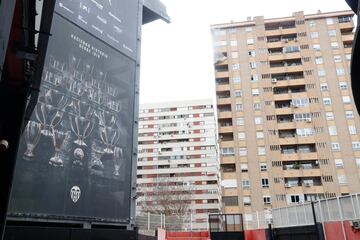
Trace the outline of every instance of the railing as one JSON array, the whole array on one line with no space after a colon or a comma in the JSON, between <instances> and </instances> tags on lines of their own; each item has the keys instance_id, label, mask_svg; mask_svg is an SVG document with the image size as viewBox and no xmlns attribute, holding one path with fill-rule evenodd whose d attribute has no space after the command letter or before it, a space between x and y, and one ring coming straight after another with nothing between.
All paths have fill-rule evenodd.
<instances>
[{"instance_id":1,"label":"railing","mask_svg":"<svg viewBox=\"0 0 360 240\"><path fill-rule=\"evenodd\" d=\"M206 218L203 223L197 222L193 215L189 213L184 216L180 217L174 215L170 216L167 216L163 214L154 214L146 212L142 212L137 214L136 219L136 226L142 231L154 231L159 228L165 229L168 231L193 231L208 230L209 226Z\"/></svg>"}]
</instances>

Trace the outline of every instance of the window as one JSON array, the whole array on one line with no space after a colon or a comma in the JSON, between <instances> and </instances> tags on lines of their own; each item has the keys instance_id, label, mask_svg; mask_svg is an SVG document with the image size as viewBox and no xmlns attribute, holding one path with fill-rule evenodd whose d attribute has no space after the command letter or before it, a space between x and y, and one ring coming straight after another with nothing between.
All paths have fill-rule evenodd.
<instances>
[{"instance_id":1,"label":"window","mask_svg":"<svg viewBox=\"0 0 360 240\"><path fill-rule=\"evenodd\" d=\"M311 27L315 27L316 25L315 21L311 20L310 22L309 20L309 26Z\"/></svg>"},{"instance_id":2,"label":"window","mask_svg":"<svg viewBox=\"0 0 360 240\"><path fill-rule=\"evenodd\" d=\"M341 90L345 90L348 89L347 83L345 82L339 82L339 86Z\"/></svg>"},{"instance_id":3,"label":"window","mask_svg":"<svg viewBox=\"0 0 360 240\"><path fill-rule=\"evenodd\" d=\"M342 76L345 75L345 70L342 68L337 68L336 71L338 76Z\"/></svg>"},{"instance_id":4,"label":"window","mask_svg":"<svg viewBox=\"0 0 360 240\"><path fill-rule=\"evenodd\" d=\"M328 91L328 87L327 83L321 83L320 85L320 89L322 92L327 91Z\"/></svg>"},{"instance_id":5,"label":"window","mask_svg":"<svg viewBox=\"0 0 360 240\"><path fill-rule=\"evenodd\" d=\"M252 27L246 27L245 30L245 32L252 32Z\"/></svg>"},{"instance_id":6,"label":"window","mask_svg":"<svg viewBox=\"0 0 360 240\"><path fill-rule=\"evenodd\" d=\"M255 124L257 125L262 124L262 117L255 117Z\"/></svg>"},{"instance_id":7,"label":"window","mask_svg":"<svg viewBox=\"0 0 360 240\"><path fill-rule=\"evenodd\" d=\"M355 159L357 167L360 168L360 158L357 158Z\"/></svg>"},{"instance_id":8,"label":"window","mask_svg":"<svg viewBox=\"0 0 360 240\"><path fill-rule=\"evenodd\" d=\"M237 206L239 205L238 200L238 196L225 196L221 198L223 199L222 200L226 207L227 206Z\"/></svg>"},{"instance_id":9,"label":"window","mask_svg":"<svg viewBox=\"0 0 360 240\"><path fill-rule=\"evenodd\" d=\"M340 144L338 143L331 143L332 150L335 151L340 151Z\"/></svg>"},{"instance_id":10,"label":"window","mask_svg":"<svg viewBox=\"0 0 360 240\"><path fill-rule=\"evenodd\" d=\"M337 134L337 130L336 126L329 126L328 130L329 128L329 132L330 136L336 136Z\"/></svg>"},{"instance_id":11,"label":"window","mask_svg":"<svg viewBox=\"0 0 360 240\"><path fill-rule=\"evenodd\" d=\"M249 54L249 56L254 57L256 56L256 52L253 50L248 52Z\"/></svg>"},{"instance_id":12,"label":"window","mask_svg":"<svg viewBox=\"0 0 360 240\"><path fill-rule=\"evenodd\" d=\"M240 65L238 64L232 64L232 70L239 70L240 69Z\"/></svg>"},{"instance_id":13,"label":"window","mask_svg":"<svg viewBox=\"0 0 360 240\"><path fill-rule=\"evenodd\" d=\"M258 80L258 75L251 75L251 82L257 82Z\"/></svg>"},{"instance_id":14,"label":"window","mask_svg":"<svg viewBox=\"0 0 360 240\"><path fill-rule=\"evenodd\" d=\"M309 113L301 113L297 114L294 114L294 120L297 121L304 121L311 122L312 118L311 120L311 114Z\"/></svg>"},{"instance_id":15,"label":"window","mask_svg":"<svg viewBox=\"0 0 360 240\"><path fill-rule=\"evenodd\" d=\"M239 148L239 155L242 156L246 156L247 154L247 148Z\"/></svg>"},{"instance_id":16,"label":"window","mask_svg":"<svg viewBox=\"0 0 360 240\"><path fill-rule=\"evenodd\" d=\"M351 103L351 99L350 96L343 96L342 99L343 103L347 104Z\"/></svg>"},{"instance_id":17,"label":"window","mask_svg":"<svg viewBox=\"0 0 360 240\"><path fill-rule=\"evenodd\" d=\"M343 168L343 160L341 159L335 159L335 167L338 168Z\"/></svg>"},{"instance_id":18,"label":"window","mask_svg":"<svg viewBox=\"0 0 360 240\"><path fill-rule=\"evenodd\" d=\"M232 40L231 42L230 40L230 46L237 46L237 41L236 40Z\"/></svg>"},{"instance_id":19,"label":"window","mask_svg":"<svg viewBox=\"0 0 360 240\"><path fill-rule=\"evenodd\" d=\"M338 49L339 47L338 42L332 42L331 44L331 48L334 49Z\"/></svg>"},{"instance_id":20,"label":"window","mask_svg":"<svg viewBox=\"0 0 360 240\"><path fill-rule=\"evenodd\" d=\"M244 196L243 199L244 205L251 205L251 197L249 196Z\"/></svg>"},{"instance_id":21,"label":"window","mask_svg":"<svg viewBox=\"0 0 360 240\"><path fill-rule=\"evenodd\" d=\"M220 148L220 154L223 156L231 156L229 155L233 156L234 154L234 148Z\"/></svg>"},{"instance_id":22,"label":"window","mask_svg":"<svg viewBox=\"0 0 360 240\"><path fill-rule=\"evenodd\" d=\"M235 98L236 97L241 97L242 96L242 92L239 90L238 90L234 91Z\"/></svg>"},{"instance_id":23,"label":"window","mask_svg":"<svg viewBox=\"0 0 360 240\"><path fill-rule=\"evenodd\" d=\"M360 150L360 142L356 141L357 142L352 142L352 149L355 150Z\"/></svg>"},{"instance_id":24,"label":"window","mask_svg":"<svg viewBox=\"0 0 360 240\"><path fill-rule=\"evenodd\" d=\"M331 105L331 99L329 98L323 98L323 101L324 105Z\"/></svg>"},{"instance_id":25,"label":"window","mask_svg":"<svg viewBox=\"0 0 360 240\"><path fill-rule=\"evenodd\" d=\"M347 61L351 61L351 54L347 54L346 56L345 54L345 57Z\"/></svg>"},{"instance_id":26,"label":"window","mask_svg":"<svg viewBox=\"0 0 360 240\"><path fill-rule=\"evenodd\" d=\"M313 48L315 51L319 51L320 49L320 45L319 44L315 44L314 43Z\"/></svg>"},{"instance_id":27,"label":"window","mask_svg":"<svg viewBox=\"0 0 360 240\"><path fill-rule=\"evenodd\" d=\"M246 189L250 188L250 181L246 179L243 179L242 182L242 186L245 190Z\"/></svg>"},{"instance_id":28,"label":"window","mask_svg":"<svg viewBox=\"0 0 360 240\"><path fill-rule=\"evenodd\" d=\"M318 76L320 77L324 77L326 74L324 69L320 69L319 71L318 69Z\"/></svg>"},{"instance_id":29,"label":"window","mask_svg":"<svg viewBox=\"0 0 360 240\"><path fill-rule=\"evenodd\" d=\"M305 98L307 99L293 99L291 102L292 105L295 106L299 107L304 106L310 105L309 104L309 99Z\"/></svg>"},{"instance_id":30,"label":"window","mask_svg":"<svg viewBox=\"0 0 360 240\"><path fill-rule=\"evenodd\" d=\"M353 119L354 117L353 111L346 111L345 114L346 118L349 119Z\"/></svg>"},{"instance_id":31,"label":"window","mask_svg":"<svg viewBox=\"0 0 360 240\"><path fill-rule=\"evenodd\" d=\"M233 79L233 83L236 84L240 84L241 82L240 76L234 76Z\"/></svg>"},{"instance_id":32,"label":"window","mask_svg":"<svg viewBox=\"0 0 360 240\"><path fill-rule=\"evenodd\" d=\"M261 110L261 104L259 103L254 103L253 106L254 110Z\"/></svg>"},{"instance_id":33,"label":"window","mask_svg":"<svg viewBox=\"0 0 360 240\"><path fill-rule=\"evenodd\" d=\"M237 180L235 179L228 179L226 180L222 180L222 187L227 188L237 188Z\"/></svg>"},{"instance_id":34,"label":"window","mask_svg":"<svg viewBox=\"0 0 360 240\"><path fill-rule=\"evenodd\" d=\"M332 18L327 18L326 21L327 24L330 25L334 24L334 22Z\"/></svg>"},{"instance_id":35,"label":"window","mask_svg":"<svg viewBox=\"0 0 360 240\"><path fill-rule=\"evenodd\" d=\"M323 58L321 57L316 57L315 60L316 64L323 64Z\"/></svg>"},{"instance_id":36,"label":"window","mask_svg":"<svg viewBox=\"0 0 360 240\"><path fill-rule=\"evenodd\" d=\"M236 125L243 126L244 124L244 118L237 118L236 121Z\"/></svg>"},{"instance_id":37,"label":"window","mask_svg":"<svg viewBox=\"0 0 360 240\"><path fill-rule=\"evenodd\" d=\"M260 163L260 171L267 171L267 164L265 163Z\"/></svg>"},{"instance_id":38,"label":"window","mask_svg":"<svg viewBox=\"0 0 360 240\"><path fill-rule=\"evenodd\" d=\"M234 58L238 58L239 55L238 52L232 52L231 54L231 58L236 59Z\"/></svg>"},{"instance_id":39,"label":"window","mask_svg":"<svg viewBox=\"0 0 360 240\"><path fill-rule=\"evenodd\" d=\"M229 33L236 33L237 29L235 28L230 28L228 29Z\"/></svg>"},{"instance_id":40,"label":"window","mask_svg":"<svg viewBox=\"0 0 360 240\"><path fill-rule=\"evenodd\" d=\"M254 39L247 39L247 44L249 45L253 45L254 43Z\"/></svg>"},{"instance_id":41,"label":"window","mask_svg":"<svg viewBox=\"0 0 360 240\"><path fill-rule=\"evenodd\" d=\"M338 181L340 185L346 185L347 183L346 176L344 175L338 175Z\"/></svg>"},{"instance_id":42,"label":"window","mask_svg":"<svg viewBox=\"0 0 360 240\"><path fill-rule=\"evenodd\" d=\"M252 95L255 96L259 96L259 89L252 89Z\"/></svg>"},{"instance_id":43,"label":"window","mask_svg":"<svg viewBox=\"0 0 360 240\"><path fill-rule=\"evenodd\" d=\"M356 126L352 125L349 125L348 127L350 135L356 135L357 133L357 131Z\"/></svg>"},{"instance_id":44,"label":"window","mask_svg":"<svg viewBox=\"0 0 360 240\"><path fill-rule=\"evenodd\" d=\"M264 132L260 131L257 131L256 134L256 138L259 139L263 139L264 137Z\"/></svg>"},{"instance_id":45,"label":"window","mask_svg":"<svg viewBox=\"0 0 360 240\"><path fill-rule=\"evenodd\" d=\"M243 111L243 104L236 104L235 107L236 111Z\"/></svg>"},{"instance_id":46,"label":"window","mask_svg":"<svg viewBox=\"0 0 360 240\"><path fill-rule=\"evenodd\" d=\"M243 140L247 139L246 138L246 136L245 132L239 132L238 135L238 139Z\"/></svg>"},{"instance_id":47,"label":"window","mask_svg":"<svg viewBox=\"0 0 360 240\"><path fill-rule=\"evenodd\" d=\"M264 147L258 147L258 155L265 155L266 153L266 148Z\"/></svg>"},{"instance_id":48,"label":"window","mask_svg":"<svg viewBox=\"0 0 360 240\"><path fill-rule=\"evenodd\" d=\"M326 120L334 120L334 116L333 112L326 112Z\"/></svg>"},{"instance_id":49,"label":"window","mask_svg":"<svg viewBox=\"0 0 360 240\"><path fill-rule=\"evenodd\" d=\"M265 179L261 179L261 186L265 188L269 187L269 181L266 177Z\"/></svg>"},{"instance_id":50,"label":"window","mask_svg":"<svg viewBox=\"0 0 360 240\"><path fill-rule=\"evenodd\" d=\"M300 195L287 195L287 203L289 204L303 202L304 200L304 196Z\"/></svg>"},{"instance_id":51,"label":"window","mask_svg":"<svg viewBox=\"0 0 360 240\"><path fill-rule=\"evenodd\" d=\"M241 173L242 172L248 172L248 164L240 164Z\"/></svg>"},{"instance_id":52,"label":"window","mask_svg":"<svg viewBox=\"0 0 360 240\"><path fill-rule=\"evenodd\" d=\"M342 60L341 56L339 55L335 55L334 58L334 62L337 63L341 62Z\"/></svg>"},{"instance_id":53,"label":"window","mask_svg":"<svg viewBox=\"0 0 360 240\"><path fill-rule=\"evenodd\" d=\"M300 128L296 129L296 134L301 137L305 137L314 135L314 129L312 128Z\"/></svg>"},{"instance_id":54,"label":"window","mask_svg":"<svg viewBox=\"0 0 360 240\"><path fill-rule=\"evenodd\" d=\"M311 38L318 38L318 32L311 32L310 34Z\"/></svg>"},{"instance_id":55,"label":"window","mask_svg":"<svg viewBox=\"0 0 360 240\"><path fill-rule=\"evenodd\" d=\"M250 68L252 69L256 69L256 62L250 62Z\"/></svg>"},{"instance_id":56,"label":"window","mask_svg":"<svg viewBox=\"0 0 360 240\"><path fill-rule=\"evenodd\" d=\"M332 37L336 36L336 30L332 30L328 31L329 36Z\"/></svg>"},{"instance_id":57,"label":"window","mask_svg":"<svg viewBox=\"0 0 360 240\"><path fill-rule=\"evenodd\" d=\"M264 204L271 204L271 197L269 196L263 196L263 200Z\"/></svg>"}]
</instances>

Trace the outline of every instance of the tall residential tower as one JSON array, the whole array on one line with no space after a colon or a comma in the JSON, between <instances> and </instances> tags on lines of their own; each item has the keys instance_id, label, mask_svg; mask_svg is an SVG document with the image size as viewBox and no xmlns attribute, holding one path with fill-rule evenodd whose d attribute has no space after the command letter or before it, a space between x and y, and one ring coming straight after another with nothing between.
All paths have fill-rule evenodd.
<instances>
[{"instance_id":1,"label":"tall residential tower","mask_svg":"<svg viewBox=\"0 0 360 240\"><path fill-rule=\"evenodd\" d=\"M219 213L221 209L221 201L219 165L217 142L216 119L212 100L197 100L193 101L175 102L140 105L138 144L139 148L137 180L138 186L138 211L166 212L164 204L181 201L188 206L187 212L192 215L192 229L207 229L208 213ZM181 204L173 207L179 209L185 207Z\"/></svg>"},{"instance_id":2,"label":"tall residential tower","mask_svg":"<svg viewBox=\"0 0 360 240\"><path fill-rule=\"evenodd\" d=\"M351 10L307 15L299 11L289 17L266 19L262 17L249 18L244 22L212 25L212 30L214 41L216 88L222 175L223 199L226 213L242 212L247 213L274 207L278 207L321 198L339 196L360 191L359 171L360 163L360 122L351 94L349 68L354 25Z\"/></svg>"}]
</instances>

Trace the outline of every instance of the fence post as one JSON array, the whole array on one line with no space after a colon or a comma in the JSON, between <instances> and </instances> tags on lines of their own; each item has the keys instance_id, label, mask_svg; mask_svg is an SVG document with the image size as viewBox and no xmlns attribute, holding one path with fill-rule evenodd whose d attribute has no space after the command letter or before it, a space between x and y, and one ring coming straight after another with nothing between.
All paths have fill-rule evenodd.
<instances>
[{"instance_id":1,"label":"fence post","mask_svg":"<svg viewBox=\"0 0 360 240\"><path fill-rule=\"evenodd\" d=\"M160 213L160 228L163 228L163 222L162 219L163 221L162 216L164 214Z\"/></svg>"},{"instance_id":2,"label":"fence post","mask_svg":"<svg viewBox=\"0 0 360 240\"><path fill-rule=\"evenodd\" d=\"M311 205L313 217L314 224L315 230L317 237L317 239L320 239L317 223L316 214L315 210L314 203L315 202L311 201Z\"/></svg>"},{"instance_id":3,"label":"fence post","mask_svg":"<svg viewBox=\"0 0 360 240\"><path fill-rule=\"evenodd\" d=\"M149 232L150 228L150 212L148 212L148 220L147 218L148 225L147 223L148 226L147 227Z\"/></svg>"},{"instance_id":4,"label":"fence post","mask_svg":"<svg viewBox=\"0 0 360 240\"><path fill-rule=\"evenodd\" d=\"M343 215L341 206L340 199L341 198L337 197L338 208L340 216L340 218L342 229L344 240L346 240L347 239L344 227L343 219Z\"/></svg>"}]
</instances>

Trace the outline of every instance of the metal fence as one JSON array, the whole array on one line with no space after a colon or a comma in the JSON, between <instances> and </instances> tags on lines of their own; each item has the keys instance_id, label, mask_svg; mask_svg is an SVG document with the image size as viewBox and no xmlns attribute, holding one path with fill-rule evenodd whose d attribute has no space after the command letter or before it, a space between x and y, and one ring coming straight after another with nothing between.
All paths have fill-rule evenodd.
<instances>
[{"instance_id":1,"label":"metal fence","mask_svg":"<svg viewBox=\"0 0 360 240\"><path fill-rule=\"evenodd\" d=\"M322 223L334 221L359 220L360 218L360 194L355 194L351 195L343 196L335 198L323 199L314 202L314 210L316 221ZM285 227L296 226L309 225L314 224L314 216L312 208L311 203L306 203L282 208L272 209L272 222L275 227Z\"/></svg>"},{"instance_id":2,"label":"metal fence","mask_svg":"<svg viewBox=\"0 0 360 240\"><path fill-rule=\"evenodd\" d=\"M142 213L138 213L136 217L136 223L138 228L142 231L153 231L159 228L165 229L169 231L189 231L204 230L208 230L208 223L205 223L206 227L198 228L199 223L195 221L192 214L190 214L180 217L172 215L173 216L167 216L163 214Z\"/></svg>"}]
</instances>

